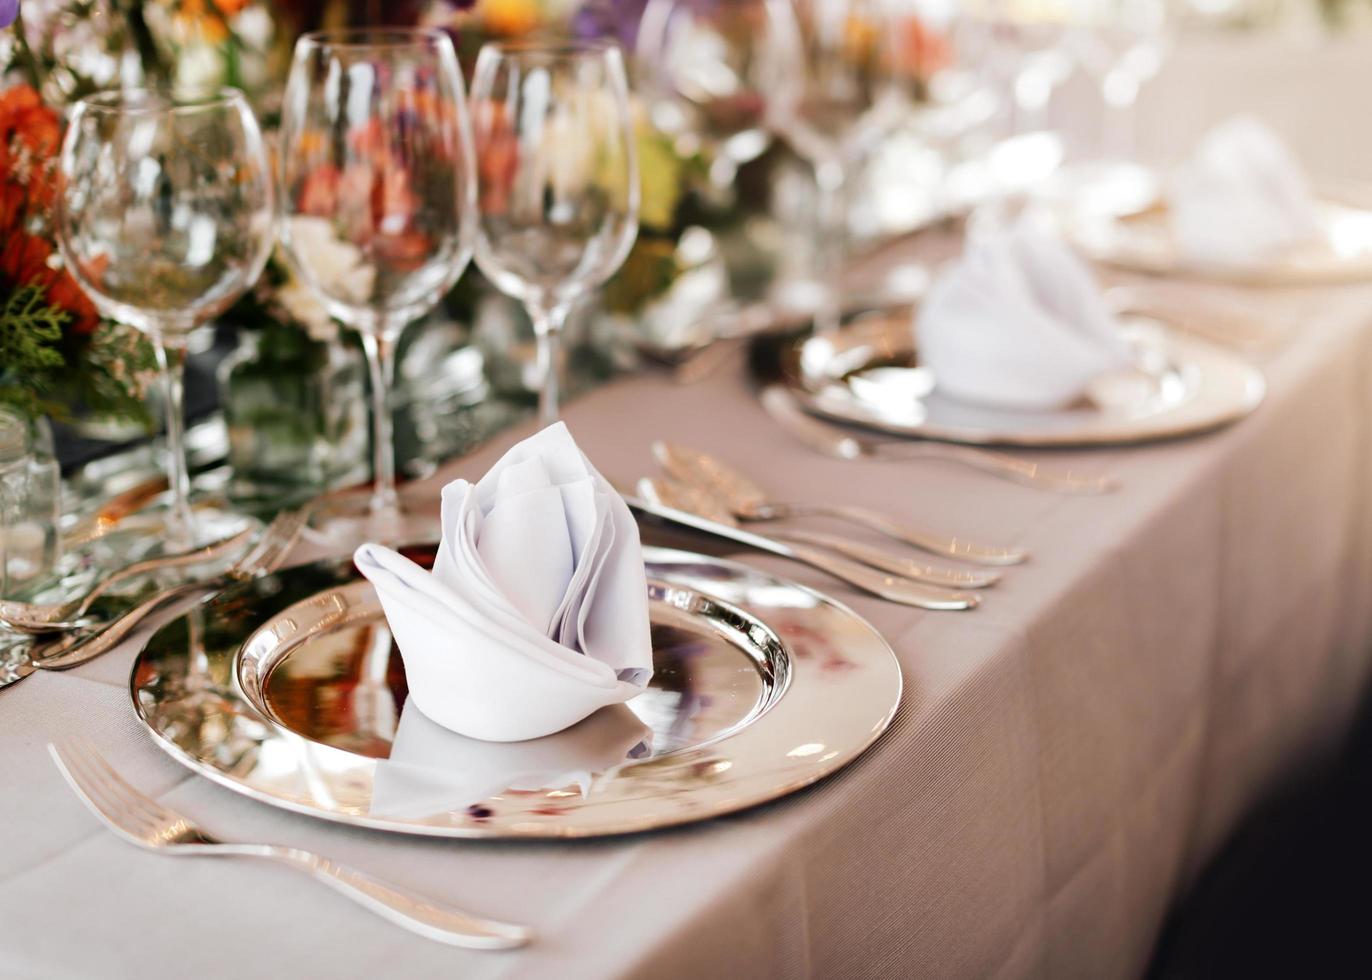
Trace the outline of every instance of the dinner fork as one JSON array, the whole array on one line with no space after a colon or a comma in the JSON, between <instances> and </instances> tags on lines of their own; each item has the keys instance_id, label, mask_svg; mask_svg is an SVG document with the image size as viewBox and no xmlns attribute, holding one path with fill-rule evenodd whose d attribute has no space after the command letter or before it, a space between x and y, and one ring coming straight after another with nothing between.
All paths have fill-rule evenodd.
<instances>
[{"instance_id":1,"label":"dinner fork","mask_svg":"<svg viewBox=\"0 0 1372 980\"><path fill-rule=\"evenodd\" d=\"M280 512L267 527L257 545L219 576L206 580L192 580L168 587L149 596L111 621L80 632L74 632L35 647L30 656L37 667L52 670L69 669L93 660L116 646L150 614L165 603L193 592L224 587L269 573L279 566L296 542L309 519L313 506Z\"/></svg>"},{"instance_id":2,"label":"dinner fork","mask_svg":"<svg viewBox=\"0 0 1372 980\"><path fill-rule=\"evenodd\" d=\"M1094 477L1048 467L1003 453L965 446L906 439L875 439L846 432L812 417L799 405L792 394L779 385L770 385L760 395L764 408L772 418L799 440L818 452L845 460L864 458L887 460L930 458L956 462L987 473L1027 485L1069 494L1101 494L1118 489L1118 480L1108 476Z\"/></svg>"},{"instance_id":3,"label":"dinner fork","mask_svg":"<svg viewBox=\"0 0 1372 980\"><path fill-rule=\"evenodd\" d=\"M275 861L312 876L396 925L434 941L474 949L509 949L528 944L533 933L526 927L489 920L437 903L365 873L301 849L282 846L223 842L207 834L188 818L141 793L123 779L92 746L68 742L61 748L50 742L48 748L54 762L74 792L111 831L136 846L168 855L241 856Z\"/></svg>"},{"instance_id":4,"label":"dinner fork","mask_svg":"<svg viewBox=\"0 0 1372 980\"><path fill-rule=\"evenodd\" d=\"M176 568L186 568L220 559L244 545L253 533L254 527L246 527L240 532L222 540L197 549L137 561L111 573L83 596L66 602L41 604L12 600L0 600L0 623L20 632L38 634L57 632L75 627L96 601L117 585L143 575Z\"/></svg>"}]
</instances>

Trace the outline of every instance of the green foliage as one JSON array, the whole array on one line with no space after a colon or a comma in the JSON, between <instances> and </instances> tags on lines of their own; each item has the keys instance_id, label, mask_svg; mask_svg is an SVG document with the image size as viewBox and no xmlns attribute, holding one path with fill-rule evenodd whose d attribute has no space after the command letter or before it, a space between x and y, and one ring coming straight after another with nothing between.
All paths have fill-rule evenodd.
<instances>
[{"instance_id":1,"label":"green foliage","mask_svg":"<svg viewBox=\"0 0 1372 980\"><path fill-rule=\"evenodd\" d=\"M0 311L0 403L9 404L28 414L40 414L50 408L46 397L51 391L55 374L64 368L65 360L57 348L63 337L62 329L70 317L69 313L46 302L45 289L40 285L28 285L12 291Z\"/></svg>"}]
</instances>

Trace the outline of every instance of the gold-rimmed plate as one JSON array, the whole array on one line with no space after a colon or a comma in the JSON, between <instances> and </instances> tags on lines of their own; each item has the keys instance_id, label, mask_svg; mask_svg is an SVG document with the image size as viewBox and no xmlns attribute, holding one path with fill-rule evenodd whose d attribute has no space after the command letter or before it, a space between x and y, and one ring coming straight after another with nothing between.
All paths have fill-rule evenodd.
<instances>
[{"instance_id":1,"label":"gold-rimmed plate","mask_svg":"<svg viewBox=\"0 0 1372 980\"><path fill-rule=\"evenodd\" d=\"M705 819L778 798L819 780L860 755L888 726L900 698L901 672L891 649L875 630L849 610L815 591L721 559L676 550L645 548L656 673L648 691L627 704L603 710L563 733L526 743L485 743L450 733L428 720L408 702L403 661L394 648L374 592L347 560L293 568L223 593L157 632L136 660L131 681L136 712L165 750L198 773L263 802L329 820L382 830L463 838L564 838L628 833Z\"/></svg>"},{"instance_id":2,"label":"gold-rimmed plate","mask_svg":"<svg viewBox=\"0 0 1372 980\"><path fill-rule=\"evenodd\" d=\"M1154 275L1200 279L1249 286L1313 286L1372 281L1372 210L1328 198L1318 201L1319 237L1263 261L1228 264L1189 257L1179 246L1173 233L1167 203L1160 201L1140 211L1118 216L1098 215L1069 222L1069 236L1080 251L1093 260L1128 271Z\"/></svg>"},{"instance_id":3,"label":"gold-rimmed plate","mask_svg":"<svg viewBox=\"0 0 1372 980\"><path fill-rule=\"evenodd\" d=\"M940 393L934 372L920 361L909 313L878 312L851 322L835 333L797 338L781 351L780 366L784 382L811 413L833 420L902 436L977 445L1040 447L1119 445L1180 437L1216 428L1249 414L1264 398L1265 382L1260 370L1232 351L1142 317L1125 317L1126 328L1140 352L1140 368L1098 378L1080 404L1053 411L1010 410L966 402Z\"/></svg>"}]
</instances>

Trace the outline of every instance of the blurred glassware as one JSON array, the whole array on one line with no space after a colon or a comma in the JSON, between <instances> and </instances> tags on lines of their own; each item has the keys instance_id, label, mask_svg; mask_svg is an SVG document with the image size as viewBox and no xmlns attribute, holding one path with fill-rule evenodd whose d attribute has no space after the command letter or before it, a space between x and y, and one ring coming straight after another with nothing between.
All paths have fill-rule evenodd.
<instances>
[{"instance_id":1,"label":"blurred glassware","mask_svg":"<svg viewBox=\"0 0 1372 980\"><path fill-rule=\"evenodd\" d=\"M1104 108L1098 148L1101 160L1134 161L1136 154L1135 136L1136 106L1141 86L1159 73L1169 48L1167 0L1072 0L1073 24L1067 35L1068 48L1085 73L1099 88Z\"/></svg>"},{"instance_id":2,"label":"blurred glassware","mask_svg":"<svg viewBox=\"0 0 1372 980\"><path fill-rule=\"evenodd\" d=\"M396 342L405 326L433 308L459 278L471 257L476 203L476 174L463 80L450 37L440 30L358 29L308 33L297 42L282 108L280 159L283 195L279 236L296 274L318 296L330 314L360 333L368 362L372 400L374 487L367 515L359 521L339 514L328 531L334 539L399 541L417 539L436 526L431 520L402 513L397 492L390 397L394 379Z\"/></svg>"},{"instance_id":3,"label":"blurred glassware","mask_svg":"<svg viewBox=\"0 0 1372 980\"><path fill-rule=\"evenodd\" d=\"M819 247L816 266L816 325L819 330L836 328L841 301L838 280L844 257L847 233L846 197L853 168L900 115L902 104L901 8L905 5L887 0L766 0L764 6L770 25L757 39L773 49L764 62L770 73L763 86L769 94L769 124L813 167L818 191Z\"/></svg>"},{"instance_id":4,"label":"blurred glassware","mask_svg":"<svg viewBox=\"0 0 1372 980\"><path fill-rule=\"evenodd\" d=\"M43 419L36 423L15 412L0 407L0 598L15 598L27 589L42 584L56 566L60 553L61 486L58 465L52 454L51 434Z\"/></svg>"},{"instance_id":5,"label":"blurred glassware","mask_svg":"<svg viewBox=\"0 0 1372 980\"><path fill-rule=\"evenodd\" d=\"M1073 62L1066 43L1074 0L969 0L960 19L960 31L967 49L977 52L974 57L992 83L1005 94L1007 137L1022 136L1046 129L1048 107L1056 90L1072 74Z\"/></svg>"},{"instance_id":6,"label":"blurred glassware","mask_svg":"<svg viewBox=\"0 0 1372 980\"><path fill-rule=\"evenodd\" d=\"M540 418L545 425L559 418L560 336L574 302L603 283L623 264L637 235L640 188L623 58L617 45L603 41L548 43L518 41L486 44L478 56L473 83L474 127L480 183L476 260L483 273L503 292L523 302L535 327L540 384Z\"/></svg>"},{"instance_id":7,"label":"blurred glassware","mask_svg":"<svg viewBox=\"0 0 1372 980\"><path fill-rule=\"evenodd\" d=\"M315 339L295 324L269 323L259 328L240 330L238 346L217 366L221 408L228 435L228 460L232 473L230 492L235 500L285 505L303 501L333 487L367 479L366 361L357 346L332 339Z\"/></svg>"},{"instance_id":8,"label":"blurred glassware","mask_svg":"<svg viewBox=\"0 0 1372 980\"><path fill-rule=\"evenodd\" d=\"M637 36L635 75L650 102L650 116L655 126L675 139L677 152L684 156L700 151L708 157L710 182L721 192L731 188L739 166L761 155L772 141L767 125L767 82L779 73L765 62L779 50L765 38L773 23L766 12L766 0L650 0L644 11Z\"/></svg>"},{"instance_id":9,"label":"blurred glassware","mask_svg":"<svg viewBox=\"0 0 1372 980\"><path fill-rule=\"evenodd\" d=\"M243 528L245 516L198 508L192 515L185 453L182 374L188 334L231 306L258 279L272 246L273 187L263 140L256 118L240 91L225 89L205 97L186 98L144 90L101 93L79 100L72 109L60 161L62 188L56 211L57 237L66 266L103 316L131 325L148 335L156 350L165 393L169 483L172 491L165 540L178 550L210 543Z\"/></svg>"}]
</instances>

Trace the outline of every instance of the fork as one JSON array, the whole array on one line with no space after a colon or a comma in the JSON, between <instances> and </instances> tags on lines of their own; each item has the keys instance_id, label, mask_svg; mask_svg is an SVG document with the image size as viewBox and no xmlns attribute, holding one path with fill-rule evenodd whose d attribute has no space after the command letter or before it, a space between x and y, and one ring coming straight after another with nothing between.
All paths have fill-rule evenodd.
<instances>
[{"instance_id":1,"label":"fork","mask_svg":"<svg viewBox=\"0 0 1372 980\"><path fill-rule=\"evenodd\" d=\"M117 585L139 576L170 569L191 567L218 559L242 546L253 533L253 527L247 527L232 536L198 549L136 561L112 573L83 596L61 603L38 604L12 600L0 600L0 622L19 632L38 634L62 631L76 627L95 602Z\"/></svg>"},{"instance_id":2,"label":"fork","mask_svg":"<svg viewBox=\"0 0 1372 980\"><path fill-rule=\"evenodd\" d=\"M867 458L882 460L915 459L927 458L951 461L1022 484L1069 494L1100 494L1116 490L1120 483L1110 476L1094 477L1048 467L1010 455L967 446L945 444L922 440L878 439L855 435L832 426L809 415L790 392L777 384L763 388L760 398L764 408L772 418L799 440L818 452L844 460Z\"/></svg>"},{"instance_id":3,"label":"fork","mask_svg":"<svg viewBox=\"0 0 1372 980\"><path fill-rule=\"evenodd\" d=\"M151 595L111 621L82 632L71 633L35 647L30 656L36 666L51 670L70 669L97 658L116 646L150 614L164 604L192 592L219 588L252 579L275 570L285 558L309 520L312 505L279 513L267 527L257 545L219 576L206 580L193 580L168 587Z\"/></svg>"},{"instance_id":4,"label":"fork","mask_svg":"<svg viewBox=\"0 0 1372 980\"><path fill-rule=\"evenodd\" d=\"M110 830L136 846L168 855L207 856L240 856L271 860L310 875L398 926L435 941L473 949L508 949L526 945L534 934L526 927L484 919L434 902L362 872L301 849L282 846L223 842L208 835L188 818L146 796L125 781L92 746L66 742L62 748L50 742L47 747L57 767L75 793Z\"/></svg>"}]
</instances>

